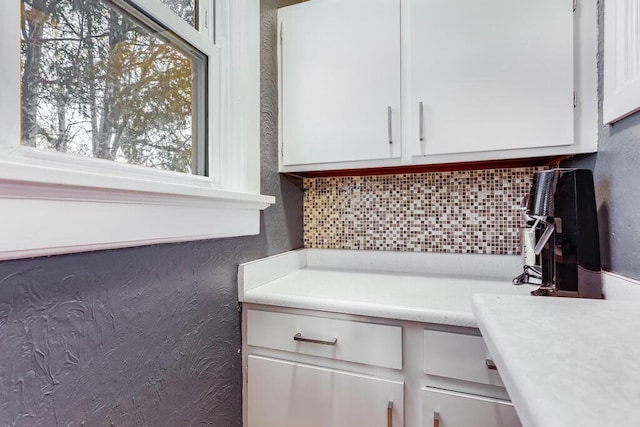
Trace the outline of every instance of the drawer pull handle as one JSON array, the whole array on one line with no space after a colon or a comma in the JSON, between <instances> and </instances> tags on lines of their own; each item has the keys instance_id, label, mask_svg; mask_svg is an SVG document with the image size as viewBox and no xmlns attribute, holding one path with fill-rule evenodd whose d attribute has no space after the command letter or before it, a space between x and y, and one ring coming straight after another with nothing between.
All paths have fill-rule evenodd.
<instances>
[{"instance_id":1,"label":"drawer pull handle","mask_svg":"<svg viewBox=\"0 0 640 427\"><path fill-rule=\"evenodd\" d=\"M439 427L440 419L440 417L439 412L435 411L433 415L433 427Z\"/></svg>"},{"instance_id":2,"label":"drawer pull handle","mask_svg":"<svg viewBox=\"0 0 640 427\"><path fill-rule=\"evenodd\" d=\"M495 363L492 359L486 359L485 362L488 369L492 370L496 370L498 369Z\"/></svg>"},{"instance_id":3,"label":"drawer pull handle","mask_svg":"<svg viewBox=\"0 0 640 427\"><path fill-rule=\"evenodd\" d=\"M302 333L298 333L293 336L294 341L308 342L311 343L326 345L332 346L336 345L337 341L337 337L332 340L321 340L303 337L301 334Z\"/></svg>"},{"instance_id":4,"label":"drawer pull handle","mask_svg":"<svg viewBox=\"0 0 640 427\"><path fill-rule=\"evenodd\" d=\"M388 427L393 427L393 401L389 401L388 403L387 412L387 423Z\"/></svg>"},{"instance_id":5,"label":"drawer pull handle","mask_svg":"<svg viewBox=\"0 0 640 427\"><path fill-rule=\"evenodd\" d=\"M423 141L425 140L424 117L424 106L423 102L419 102L419 141Z\"/></svg>"},{"instance_id":6,"label":"drawer pull handle","mask_svg":"<svg viewBox=\"0 0 640 427\"><path fill-rule=\"evenodd\" d=\"M392 107L388 106L387 112L388 118L388 140L389 144L393 144L393 140L392 121Z\"/></svg>"}]
</instances>

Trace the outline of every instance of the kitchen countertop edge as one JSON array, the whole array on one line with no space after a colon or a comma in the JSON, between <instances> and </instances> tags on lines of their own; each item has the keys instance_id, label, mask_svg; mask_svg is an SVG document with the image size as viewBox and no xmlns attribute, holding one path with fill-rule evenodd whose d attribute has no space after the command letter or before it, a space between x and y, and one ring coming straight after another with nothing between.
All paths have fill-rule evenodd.
<instances>
[{"instance_id":1,"label":"kitchen countertop edge","mask_svg":"<svg viewBox=\"0 0 640 427\"><path fill-rule=\"evenodd\" d=\"M386 304L378 304L365 302L343 301L336 299L328 299L286 296L272 295L253 295L250 291L243 297L243 303L257 304L285 308L291 308L345 314L400 320L449 325L454 326L477 328L477 324L472 313L469 312L431 309L427 307L423 308L418 308Z\"/></svg>"}]
</instances>

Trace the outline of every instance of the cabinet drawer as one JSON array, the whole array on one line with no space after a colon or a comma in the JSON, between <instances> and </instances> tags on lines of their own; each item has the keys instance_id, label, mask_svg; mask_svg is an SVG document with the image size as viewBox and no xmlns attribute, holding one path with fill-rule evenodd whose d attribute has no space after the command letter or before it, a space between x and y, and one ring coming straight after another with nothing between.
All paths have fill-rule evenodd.
<instances>
[{"instance_id":1,"label":"cabinet drawer","mask_svg":"<svg viewBox=\"0 0 640 427\"><path fill-rule=\"evenodd\" d=\"M482 337L460 333L424 330L424 370L426 374L498 386L504 386L497 370L488 368L486 360L491 359Z\"/></svg>"},{"instance_id":2,"label":"cabinet drawer","mask_svg":"<svg viewBox=\"0 0 640 427\"><path fill-rule=\"evenodd\" d=\"M300 315L253 310L247 310L247 345L310 355L395 369L402 369L402 329L398 326L391 326ZM299 338L324 341L324 343L295 340L297 333Z\"/></svg>"},{"instance_id":3,"label":"cabinet drawer","mask_svg":"<svg viewBox=\"0 0 640 427\"><path fill-rule=\"evenodd\" d=\"M404 384L400 382L273 359L253 356L248 356L248 427L402 427L404 423L403 416L404 403L403 402Z\"/></svg>"},{"instance_id":4,"label":"cabinet drawer","mask_svg":"<svg viewBox=\"0 0 640 427\"><path fill-rule=\"evenodd\" d=\"M443 427L521 427L521 424L513 406L510 402L442 390L427 388L422 388L423 426L428 427L436 426ZM438 424L434 421L438 417Z\"/></svg>"}]
</instances>

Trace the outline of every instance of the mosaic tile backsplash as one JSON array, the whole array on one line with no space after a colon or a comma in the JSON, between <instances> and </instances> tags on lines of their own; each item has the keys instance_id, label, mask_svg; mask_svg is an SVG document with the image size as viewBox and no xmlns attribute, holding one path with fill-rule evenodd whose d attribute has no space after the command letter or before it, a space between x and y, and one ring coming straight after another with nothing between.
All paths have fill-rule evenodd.
<instances>
[{"instance_id":1,"label":"mosaic tile backsplash","mask_svg":"<svg viewBox=\"0 0 640 427\"><path fill-rule=\"evenodd\" d=\"M352 177L310 178L304 179L304 247L335 249L347 249L495 254L519 254L519 227L521 223L520 202L529 190L532 175L538 168L484 170Z\"/></svg>"}]
</instances>

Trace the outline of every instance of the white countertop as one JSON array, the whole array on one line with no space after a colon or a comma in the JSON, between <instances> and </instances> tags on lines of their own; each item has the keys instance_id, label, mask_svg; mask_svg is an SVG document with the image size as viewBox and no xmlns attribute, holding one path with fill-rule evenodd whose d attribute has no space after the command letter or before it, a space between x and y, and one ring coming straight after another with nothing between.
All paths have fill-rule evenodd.
<instances>
[{"instance_id":1,"label":"white countertop","mask_svg":"<svg viewBox=\"0 0 640 427\"><path fill-rule=\"evenodd\" d=\"M477 327L471 308L471 298L474 293L525 295L535 288L527 285L514 286L504 273L515 276L519 273L519 257L479 255L425 254L406 254L358 251L334 251L304 250L241 265L239 277L239 298L242 302L405 320L470 327ZM488 277L492 271L496 277ZM343 268L348 265L355 268Z\"/></svg>"},{"instance_id":2,"label":"white countertop","mask_svg":"<svg viewBox=\"0 0 640 427\"><path fill-rule=\"evenodd\" d=\"M473 311L486 343L494 359L524 427L565 427L640 426L640 302L559 298L486 295L475 295L473 299Z\"/></svg>"}]
</instances>

